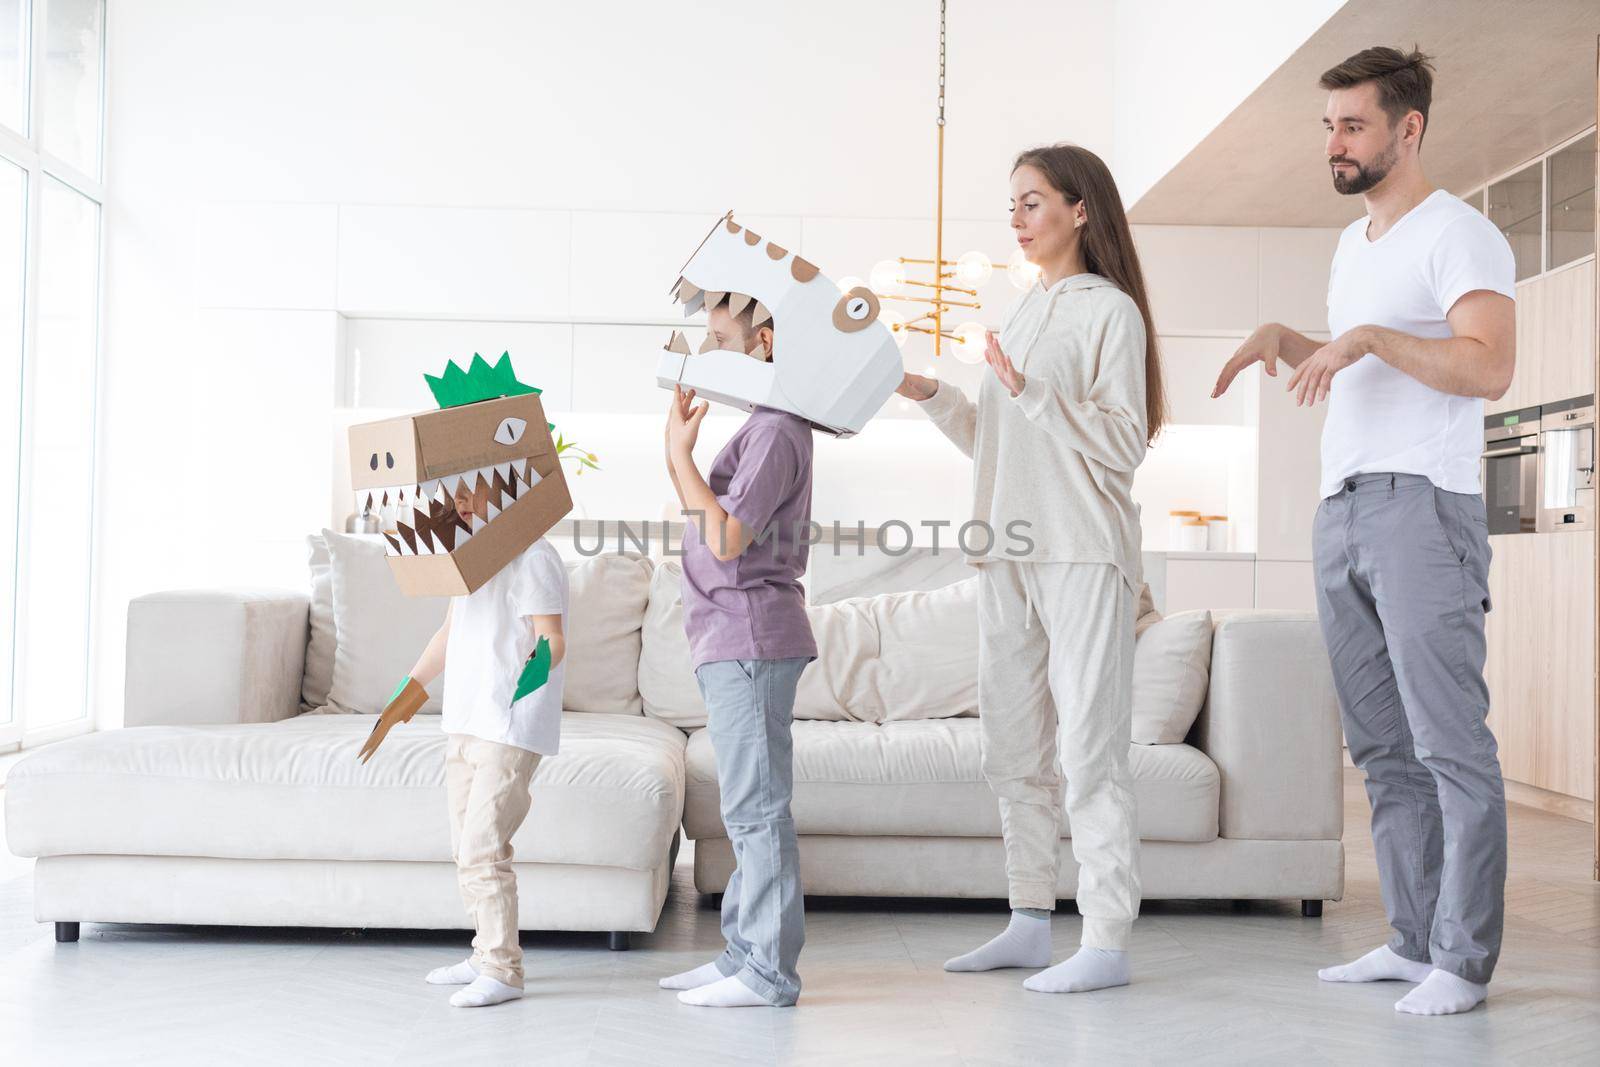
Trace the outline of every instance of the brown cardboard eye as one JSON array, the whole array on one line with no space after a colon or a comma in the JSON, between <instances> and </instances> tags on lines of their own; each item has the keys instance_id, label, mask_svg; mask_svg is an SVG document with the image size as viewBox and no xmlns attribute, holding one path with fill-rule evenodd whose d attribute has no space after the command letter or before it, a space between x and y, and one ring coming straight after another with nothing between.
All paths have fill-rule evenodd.
<instances>
[{"instance_id":1,"label":"brown cardboard eye","mask_svg":"<svg viewBox=\"0 0 1600 1067\"><path fill-rule=\"evenodd\" d=\"M842 295L833 312L833 325L842 332L850 333L859 331L876 320L880 311L880 303L875 294L866 286L857 286Z\"/></svg>"},{"instance_id":2,"label":"brown cardboard eye","mask_svg":"<svg viewBox=\"0 0 1600 1067\"><path fill-rule=\"evenodd\" d=\"M379 462L377 453L375 452L371 454L370 467L374 471L378 469Z\"/></svg>"}]
</instances>

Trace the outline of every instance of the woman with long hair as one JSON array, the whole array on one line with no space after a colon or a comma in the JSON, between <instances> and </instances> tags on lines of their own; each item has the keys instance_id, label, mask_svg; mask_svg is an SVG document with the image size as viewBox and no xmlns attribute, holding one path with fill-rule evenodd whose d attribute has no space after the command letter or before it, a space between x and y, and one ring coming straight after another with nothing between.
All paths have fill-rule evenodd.
<instances>
[{"instance_id":1,"label":"woman with long hair","mask_svg":"<svg viewBox=\"0 0 1600 1067\"><path fill-rule=\"evenodd\" d=\"M1011 172L1011 227L1040 278L1007 312L998 340L989 336L986 357L990 368L974 404L957 388L908 372L898 392L917 401L937 427L973 460L974 519L990 524L989 552L967 554L979 573L979 691L984 773L999 800L1012 917L1003 934L944 965L950 972L1045 966L1051 959L1050 914L1057 900L1062 771L1073 854L1080 869L1076 901L1082 918L1082 947L1074 956L1025 980L1026 989L1073 993L1128 983L1128 942L1140 901L1137 818L1128 765L1136 610L1142 584L1139 511L1131 496L1134 473L1165 419L1160 364L1143 277L1119 193L1107 166L1086 148L1061 143L1020 153Z\"/></svg>"}]
</instances>

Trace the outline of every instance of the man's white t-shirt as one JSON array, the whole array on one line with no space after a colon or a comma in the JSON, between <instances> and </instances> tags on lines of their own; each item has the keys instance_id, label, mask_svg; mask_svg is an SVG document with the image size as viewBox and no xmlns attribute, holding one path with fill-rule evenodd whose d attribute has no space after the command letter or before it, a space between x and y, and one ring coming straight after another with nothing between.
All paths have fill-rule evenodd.
<instances>
[{"instance_id":1,"label":"man's white t-shirt","mask_svg":"<svg viewBox=\"0 0 1600 1067\"><path fill-rule=\"evenodd\" d=\"M1515 298L1515 265L1510 247L1498 228L1478 211L1443 190L1436 190L1375 241L1367 239L1367 216L1344 229L1333 261L1328 292L1329 330L1334 338L1359 325L1376 325L1430 340L1454 336L1445 315L1463 295L1483 289ZM1321 496L1337 494L1346 478L1356 473L1406 473L1427 476L1436 487L1455 493L1481 492L1479 461L1483 445L1483 400L1439 392L1369 353L1332 377L1322 441Z\"/></svg>"},{"instance_id":2,"label":"man's white t-shirt","mask_svg":"<svg viewBox=\"0 0 1600 1067\"><path fill-rule=\"evenodd\" d=\"M523 666L537 645L529 615L561 615L565 633L568 596L568 573L556 549L541 537L471 595L454 597L446 654L441 726L446 733L460 733L550 756L558 753L565 661L553 668L545 685L512 704Z\"/></svg>"}]
</instances>

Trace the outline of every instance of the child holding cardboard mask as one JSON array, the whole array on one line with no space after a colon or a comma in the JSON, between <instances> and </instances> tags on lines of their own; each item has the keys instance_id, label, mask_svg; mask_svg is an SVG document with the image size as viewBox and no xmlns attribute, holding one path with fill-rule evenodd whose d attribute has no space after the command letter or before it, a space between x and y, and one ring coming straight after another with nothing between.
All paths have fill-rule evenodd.
<instances>
[{"instance_id":1,"label":"child holding cardboard mask","mask_svg":"<svg viewBox=\"0 0 1600 1067\"><path fill-rule=\"evenodd\" d=\"M860 287L844 293L808 263L737 225L730 215L719 222L691 258L674 290L689 315L705 309L709 332L700 353L690 355L683 335L674 334L659 364L658 383L673 390L666 427L666 462L678 500L687 516L682 551L684 623L715 756L722 814L736 865L723 893L721 926L728 946L715 961L660 981L686 1004L712 1007L791 1006L802 988L796 967L805 935L798 843L790 806L793 793L792 718L799 678L817 653L800 581L808 561L814 427L848 437L885 401L902 374L899 356L887 327L877 321L877 299ZM703 394L751 413L702 477L692 454L708 404L695 397Z\"/></svg>"}]
</instances>

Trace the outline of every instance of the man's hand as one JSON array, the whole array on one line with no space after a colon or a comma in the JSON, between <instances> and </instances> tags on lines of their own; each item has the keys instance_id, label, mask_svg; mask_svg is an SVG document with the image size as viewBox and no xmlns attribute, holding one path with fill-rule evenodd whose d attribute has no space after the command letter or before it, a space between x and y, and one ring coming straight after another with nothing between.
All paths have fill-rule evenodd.
<instances>
[{"instance_id":1,"label":"man's hand","mask_svg":"<svg viewBox=\"0 0 1600 1067\"><path fill-rule=\"evenodd\" d=\"M923 401L931 398L937 390L938 382L932 378L905 372L901 384L894 390L901 396L917 401Z\"/></svg>"},{"instance_id":2,"label":"man's hand","mask_svg":"<svg viewBox=\"0 0 1600 1067\"><path fill-rule=\"evenodd\" d=\"M985 358L1000 382L1008 391L1012 397L1019 396L1026 384L1025 376L1014 368L1009 359L1001 349L997 340L992 332L986 331L986 345Z\"/></svg>"},{"instance_id":3,"label":"man's hand","mask_svg":"<svg viewBox=\"0 0 1600 1067\"><path fill-rule=\"evenodd\" d=\"M1242 370L1254 363L1261 361L1265 374L1276 377L1282 342L1282 327L1275 322L1262 325L1252 333L1223 367L1212 393L1212 399L1223 395L1234 379Z\"/></svg>"},{"instance_id":4,"label":"man's hand","mask_svg":"<svg viewBox=\"0 0 1600 1067\"><path fill-rule=\"evenodd\" d=\"M1362 327L1355 327L1317 350L1297 368L1285 388L1296 393L1296 406L1312 405L1327 398L1334 375L1362 358L1367 352Z\"/></svg>"},{"instance_id":5,"label":"man's hand","mask_svg":"<svg viewBox=\"0 0 1600 1067\"><path fill-rule=\"evenodd\" d=\"M669 463L674 454L692 454L697 440L700 425L709 407L709 403L704 401L694 405L694 391L690 390L686 393L681 386L675 386L673 402L669 408L666 434Z\"/></svg>"}]
</instances>

